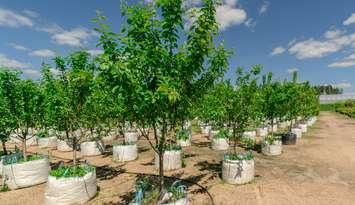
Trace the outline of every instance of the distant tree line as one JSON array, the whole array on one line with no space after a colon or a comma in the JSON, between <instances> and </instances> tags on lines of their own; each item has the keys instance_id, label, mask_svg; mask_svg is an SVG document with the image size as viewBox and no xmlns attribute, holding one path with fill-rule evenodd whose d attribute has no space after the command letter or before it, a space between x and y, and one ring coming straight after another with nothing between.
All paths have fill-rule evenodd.
<instances>
[{"instance_id":1,"label":"distant tree line","mask_svg":"<svg viewBox=\"0 0 355 205\"><path fill-rule=\"evenodd\" d=\"M338 88L332 85L319 85L314 87L318 93L319 94L341 94L343 93L343 89L342 88Z\"/></svg>"}]
</instances>

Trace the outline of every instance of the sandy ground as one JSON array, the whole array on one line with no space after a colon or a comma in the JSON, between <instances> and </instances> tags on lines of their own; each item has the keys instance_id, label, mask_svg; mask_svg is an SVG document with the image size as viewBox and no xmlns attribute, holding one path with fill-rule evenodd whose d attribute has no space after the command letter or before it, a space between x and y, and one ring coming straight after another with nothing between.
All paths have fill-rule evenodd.
<instances>
[{"instance_id":1,"label":"sandy ground","mask_svg":"<svg viewBox=\"0 0 355 205\"><path fill-rule=\"evenodd\" d=\"M295 146L283 146L283 155L276 157L267 157L255 151L256 171L256 180L246 185L229 185L220 180L221 161L224 152L217 152L210 149L206 136L200 135L193 135L193 146L188 148L184 149L186 167L180 170L165 173L169 176L173 176L193 181L207 188L213 197L215 205L258 204L269 205L282 204L295 204L299 205L306 204L355 204L355 121L333 113L323 112L317 122ZM126 204L134 190L135 173L157 173L153 165L153 153L145 141L140 139L139 143L140 151L138 160L127 163L112 163L110 152L103 156L91 157L84 158L97 167L98 185L100 190L97 197L87 204ZM32 205L42 204L45 184L32 187L0 193L0 204L5 205L9 204ZM213 204L204 190L195 185L189 185L189 192L190 204ZM52 162L67 161L71 158L71 153L61 153L57 151L51 151ZM46 153L46 150L40 150L36 147L32 147L29 151Z\"/></svg>"}]
</instances>

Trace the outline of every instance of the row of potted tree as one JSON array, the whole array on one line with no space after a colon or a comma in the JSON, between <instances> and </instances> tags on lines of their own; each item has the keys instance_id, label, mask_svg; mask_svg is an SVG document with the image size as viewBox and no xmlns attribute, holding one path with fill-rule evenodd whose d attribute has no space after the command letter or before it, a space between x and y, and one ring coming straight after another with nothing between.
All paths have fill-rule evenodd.
<instances>
[{"instance_id":1,"label":"row of potted tree","mask_svg":"<svg viewBox=\"0 0 355 205\"><path fill-rule=\"evenodd\" d=\"M54 65L42 64L42 78L38 81L22 80L16 71L0 70L0 137L3 149L3 178L11 189L25 187L46 182L45 204L58 204L85 203L97 193L95 167L77 161L77 149L85 156L100 155L106 150L102 140L111 140L121 135L125 139L113 144L113 160L118 161L133 161L138 157L137 141L139 136L143 137L155 152L156 167L159 171L159 183L151 188L159 193L159 203L166 204L187 201L184 189L175 184L171 185L165 184L164 171L182 168L182 147L191 145L191 120L197 117L203 127L203 132L208 132L214 149L222 150L230 147L226 137L233 139L234 151L226 154L223 161L223 179L230 183L246 183L254 178L254 164L251 152L237 153L237 145L249 147L250 141L245 136L254 137L256 132L264 138L263 152L272 155L281 151L271 147L279 142L279 135L275 134L276 128L283 123L287 124L291 130L282 137L286 143L295 139L293 134L300 130L293 125L300 120L308 120L317 114L317 99L314 90L306 83L298 83L296 73L292 81L274 81L271 73L261 76L261 66L254 66L248 71L237 69L235 82L223 80L224 73L228 66L228 58L232 53L221 44L216 46L214 38L219 33L215 15L218 2L213 0L204 0L200 7L192 10L185 9L181 0L164 0L130 6L124 4L121 9L127 20L119 35L111 31L105 17L99 14L95 20L98 26L96 30L100 35L99 45L105 52L93 59L86 51L75 52L66 57L55 57ZM41 147L56 148L60 151L71 151L73 155L73 163L50 170L48 157L37 155L27 155L27 146L33 143L31 139L35 139ZM6 148L6 141L16 139L22 143L21 152L9 153ZM137 196L132 203L139 203L149 192L144 192ZM192 16L193 21L187 25L185 21L186 14ZM251 171L241 172L241 168Z\"/></svg>"}]
</instances>

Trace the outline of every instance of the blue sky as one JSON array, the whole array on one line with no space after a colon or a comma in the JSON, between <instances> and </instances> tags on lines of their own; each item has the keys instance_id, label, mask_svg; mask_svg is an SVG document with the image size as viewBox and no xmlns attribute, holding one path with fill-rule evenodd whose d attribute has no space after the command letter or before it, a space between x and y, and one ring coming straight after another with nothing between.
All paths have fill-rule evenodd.
<instances>
[{"instance_id":1,"label":"blue sky","mask_svg":"<svg viewBox=\"0 0 355 205\"><path fill-rule=\"evenodd\" d=\"M230 69L227 73L227 77L233 77L235 68L239 66L248 67L254 64L262 64L265 71L273 71L276 77L281 79L287 77L292 70L298 70L302 80L308 80L315 84L332 84L344 88L346 92L355 92L355 0L311 0L267 0L224 0L223 4L217 8L217 17L222 29L220 38L224 40L225 44L236 53L230 60ZM54 55L64 55L79 48L86 48L93 54L99 53L101 48L96 48L98 36L92 30L95 25L89 21L95 16L95 10L100 10L112 22L114 30L118 31L123 20L120 15L118 0L76 0L38 0L34 1L12 0L1 0L0 5L0 66L11 66L22 70L25 77L36 78L42 61L50 62ZM188 7L198 4L199 0L191 0L187 2Z\"/></svg>"}]
</instances>

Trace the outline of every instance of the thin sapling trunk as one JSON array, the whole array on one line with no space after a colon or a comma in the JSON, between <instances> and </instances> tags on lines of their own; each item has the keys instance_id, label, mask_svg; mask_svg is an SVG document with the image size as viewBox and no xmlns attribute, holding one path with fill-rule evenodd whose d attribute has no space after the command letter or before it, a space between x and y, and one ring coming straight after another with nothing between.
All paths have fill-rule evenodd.
<instances>
[{"instance_id":1,"label":"thin sapling trunk","mask_svg":"<svg viewBox=\"0 0 355 205\"><path fill-rule=\"evenodd\" d=\"M6 141L4 140L2 140L2 144L3 152L4 155L8 155L7 154Z\"/></svg>"}]
</instances>

